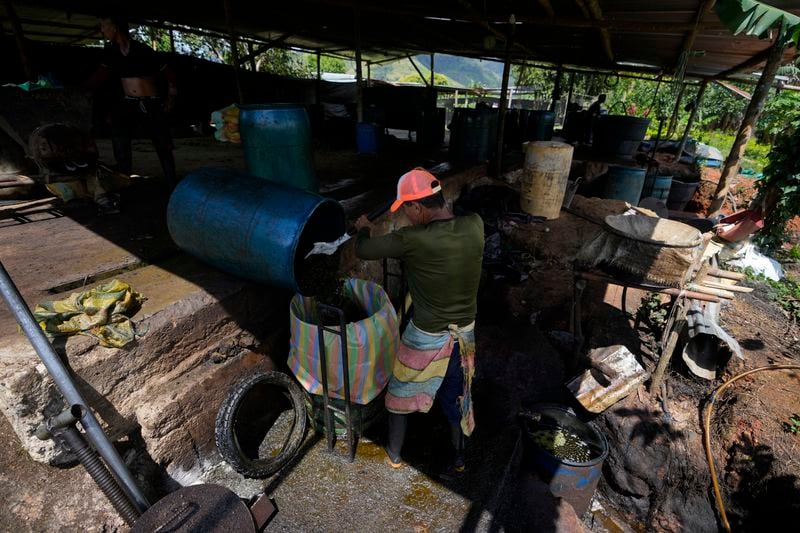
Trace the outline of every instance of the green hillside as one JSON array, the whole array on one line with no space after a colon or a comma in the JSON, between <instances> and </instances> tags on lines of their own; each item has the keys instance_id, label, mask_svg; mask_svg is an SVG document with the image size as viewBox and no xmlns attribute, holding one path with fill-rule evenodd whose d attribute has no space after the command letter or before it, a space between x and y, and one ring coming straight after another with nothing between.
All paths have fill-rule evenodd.
<instances>
[{"instance_id":1,"label":"green hillside","mask_svg":"<svg viewBox=\"0 0 800 533\"><path fill-rule=\"evenodd\" d=\"M502 79L502 64L493 62L453 56L437 54L434 59L434 66L436 74L436 83L440 84L440 75L444 76L449 86L454 87L470 87L476 85L488 88L500 87ZM420 82L419 75L409 60L403 59L371 68L371 78L394 82L411 80ZM416 63L428 80L430 76L430 55L420 55L415 57Z\"/></svg>"}]
</instances>

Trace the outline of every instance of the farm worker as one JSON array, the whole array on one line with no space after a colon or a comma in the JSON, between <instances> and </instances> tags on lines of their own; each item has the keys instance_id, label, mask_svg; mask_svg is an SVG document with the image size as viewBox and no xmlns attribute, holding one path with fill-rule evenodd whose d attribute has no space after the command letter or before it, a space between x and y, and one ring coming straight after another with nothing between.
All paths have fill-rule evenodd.
<instances>
[{"instance_id":1,"label":"farm worker","mask_svg":"<svg viewBox=\"0 0 800 533\"><path fill-rule=\"evenodd\" d=\"M124 97L116 103L112 112L112 143L118 171L127 174L131 173L132 163L131 140L134 128L138 125L143 126L147 135L151 138L159 159L167 186L172 190L177 182L172 142L166 114L173 110L177 91L176 80L173 69L148 46L131 38L127 21L119 15L107 15L100 18L100 30L108 42L104 49L102 62L88 83L89 87L96 87L113 76L120 78ZM167 95L164 99L159 90L159 82L162 77L166 81Z\"/></svg>"},{"instance_id":2,"label":"farm worker","mask_svg":"<svg viewBox=\"0 0 800 533\"><path fill-rule=\"evenodd\" d=\"M606 100L606 94L600 94L595 102L592 103L588 109L588 114L593 117L602 113L603 109L603 105Z\"/></svg>"},{"instance_id":3,"label":"farm worker","mask_svg":"<svg viewBox=\"0 0 800 533\"><path fill-rule=\"evenodd\" d=\"M429 412L435 399L448 421L453 457L449 473L464 471L464 436L469 436L474 428L471 383L475 366L474 329L484 244L483 222L476 213L456 217L447 205L438 180L430 172L418 167L402 175L397 184L397 198L390 208L392 212L402 211L411 225L381 236L373 236L374 227L364 215L354 223L359 230L355 245L356 255L362 259L380 259L386 257L402 259L413 304L412 317L402 335L400 347L394 364L385 402L389 415L389 431L385 462L394 469L404 466L401 455L407 424L407 415L413 412Z\"/></svg>"}]
</instances>

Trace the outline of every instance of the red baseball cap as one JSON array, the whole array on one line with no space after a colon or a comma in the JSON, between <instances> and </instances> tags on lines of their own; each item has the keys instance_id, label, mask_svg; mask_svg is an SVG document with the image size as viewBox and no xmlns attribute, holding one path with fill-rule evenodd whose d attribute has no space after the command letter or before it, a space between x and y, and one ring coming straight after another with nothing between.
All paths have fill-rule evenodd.
<instances>
[{"instance_id":1,"label":"red baseball cap","mask_svg":"<svg viewBox=\"0 0 800 533\"><path fill-rule=\"evenodd\" d=\"M404 202L416 200L433 195L441 191L441 186L439 180L429 172L421 167L417 167L401 176L397 185L397 198L390 208L390 212L396 212Z\"/></svg>"}]
</instances>

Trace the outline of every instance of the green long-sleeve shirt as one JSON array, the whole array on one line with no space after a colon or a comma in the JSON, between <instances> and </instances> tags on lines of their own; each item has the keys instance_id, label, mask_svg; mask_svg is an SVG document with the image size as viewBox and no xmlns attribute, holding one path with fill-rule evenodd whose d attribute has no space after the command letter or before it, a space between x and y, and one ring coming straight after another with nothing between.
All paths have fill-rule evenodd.
<instances>
[{"instance_id":1,"label":"green long-sleeve shirt","mask_svg":"<svg viewBox=\"0 0 800 533\"><path fill-rule=\"evenodd\" d=\"M371 237L368 230L362 228L356 239L355 249L357 257L364 259L398 258L403 260L409 288L414 304L414 324L424 331L435 332L446 330L449 323L464 327L475 319L477 307L477 292L480 279L484 240L483 222L477 213L446 220L435 221L428 224L405 227L383 236Z\"/></svg>"}]
</instances>

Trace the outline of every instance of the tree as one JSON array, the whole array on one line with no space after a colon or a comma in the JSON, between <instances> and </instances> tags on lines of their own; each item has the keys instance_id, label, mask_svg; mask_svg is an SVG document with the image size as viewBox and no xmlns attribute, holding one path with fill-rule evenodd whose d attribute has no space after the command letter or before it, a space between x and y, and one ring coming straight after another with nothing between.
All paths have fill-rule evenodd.
<instances>
[{"instance_id":1,"label":"tree","mask_svg":"<svg viewBox=\"0 0 800 533\"><path fill-rule=\"evenodd\" d=\"M737 170L754 126L760 115L773 80L781 61L785 47L792 41L797 46L800 41L800 17L754 0L718 0L715 5L716 12L723 24L735 34L743 33L761 38L771 38L775 32L774 41L771 46L765 67L754 91L730 153L727 158L708 214L713 216L718 214L727 195L729 181ZM723 513L723 525L728 525Z\"/></svg>"}]
</instances>

